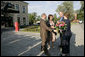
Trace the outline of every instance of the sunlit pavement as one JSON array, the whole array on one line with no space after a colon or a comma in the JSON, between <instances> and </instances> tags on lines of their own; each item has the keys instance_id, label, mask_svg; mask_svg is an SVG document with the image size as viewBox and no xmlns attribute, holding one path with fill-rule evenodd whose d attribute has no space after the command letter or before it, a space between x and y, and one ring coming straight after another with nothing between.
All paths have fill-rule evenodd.
<instances>
[{"instance_id":1,"label":"sunlit pavement","mask_svg":"<svg viewBox=\"0 0 85 57\"><path fill-rule=\"evenodd\" d=\"M41 41L40 34L38 33L22 32L8 31L7 32L3 32L1 36L1 56L46 56L43 52L42 50L42 52L40 51ZM74 24L74 26L73 24L71 28L72 30L72 34L74 35L72 35L70 43L71 43L70 46L70 56L84 56L84 29L82 29L81 25L84 26L81 24ZM54 48L51 47L49 50L49 51L52 57L53 56L59 56L60 52L59 47L58 48L59 44L60 41L59 36L58 34L56 37L57 38L55 43L54 44Z\"/></svg>"},{"instance_id":2,"label":"sunlit pavement","mask_svg":"<svg viewBox=\"0 0 85 57\"><path fill-rule=\"evenodd\" d=\"M84 31L84 23L80 24L80 25Z\"/></svg>"}]
</instances>

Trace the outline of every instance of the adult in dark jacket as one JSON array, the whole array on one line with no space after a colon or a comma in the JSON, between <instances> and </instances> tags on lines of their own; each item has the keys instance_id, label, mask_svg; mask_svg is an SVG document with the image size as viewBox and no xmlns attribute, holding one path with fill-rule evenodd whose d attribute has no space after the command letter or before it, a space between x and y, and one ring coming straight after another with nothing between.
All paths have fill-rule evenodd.
<instances>
[{"instance_id":1,"label":"adult in dark jacket","mask_svg":"<svg viewBox=\"0 0 85 57\"><path fill-rule=\"evenodd\" d=\"M70 14L66 13L64 15L64 21L67 25L65 30L61 30L63 31L62 38L62 56L66 56L70 54L70 39L72 35L71 31L71 27L69 17L68 19L69 15Z\"/></svg>"},{"instance_id":2,"label":"adult in dark jacket","mask_svg":"<svg viewBox=\"0 0 85 57\"><path fill-rule=\"evenodd\" d=\"M52 46L54 49L54 43L56 39L56 34L58 33L55 33L48 31L47 35L48 33L49 43L48 47L50 48L50 41L52 41ZM51 14L49 14L48 19L47 23L46 21L47 26L53 29L55 29L55 25L53 21L53 15Z\"/></svg>"}]
</instances>

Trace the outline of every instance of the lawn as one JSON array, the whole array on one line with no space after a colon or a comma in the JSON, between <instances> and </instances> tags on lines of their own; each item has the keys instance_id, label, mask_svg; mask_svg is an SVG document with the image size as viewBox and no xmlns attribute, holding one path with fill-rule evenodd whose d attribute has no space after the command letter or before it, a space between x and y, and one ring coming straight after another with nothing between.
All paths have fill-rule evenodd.
<instances>
[{"instance_id":1,"label":"lawn","mask_svg":"<svg viewBox=\"0 0 85 57\"><path fill-rule=\"evenodd\" d=\"M80 23L72 22L71 21L71 25L75 24L79 24Z\"/></svg>"},{"instance_id":2,"label":"lawn","mask_svg":"<svg viewBox=\"0 0 85 57\"><path fill-rule=\"evenodd\" d=\"M24 28L21 30L19 31L27 32L31 32L40 33L40 26L38 26L40 25L36 26L32 25L34 26L29 26ZM76 24L77 24L79 23L75 23L71 22L71 25Z\"/></svg>"},{"instance_id":3,"label":"lawn","mask_svg":"<svg viewBox=\"0 0 85 57\"><path fill-rule=\"evenodd\" d=\"M29 26L20 31L27 32L35 32L39 33L40 31L40 26Z\"/></svg>"}]
</instances>

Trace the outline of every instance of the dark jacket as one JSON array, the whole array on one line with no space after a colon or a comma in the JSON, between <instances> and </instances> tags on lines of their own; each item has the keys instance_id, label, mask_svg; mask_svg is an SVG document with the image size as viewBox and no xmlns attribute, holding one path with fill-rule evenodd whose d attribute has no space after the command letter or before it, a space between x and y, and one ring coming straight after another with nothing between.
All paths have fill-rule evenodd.
<instances>
[{"instance_id":1,"label":"dark jacket","mask_svg":"<svg viewBox=\"0 0 85 57\"><path fill-rule=\"evenodd\" d=\"M48 31L47 32L48 37L52 37L51 33L52 32ZM51 27L49 20L46 22L46 25L49 27ZM55 35L57 35L56 31L55 33L54 31Z\"/></svg>"}]
</instances>

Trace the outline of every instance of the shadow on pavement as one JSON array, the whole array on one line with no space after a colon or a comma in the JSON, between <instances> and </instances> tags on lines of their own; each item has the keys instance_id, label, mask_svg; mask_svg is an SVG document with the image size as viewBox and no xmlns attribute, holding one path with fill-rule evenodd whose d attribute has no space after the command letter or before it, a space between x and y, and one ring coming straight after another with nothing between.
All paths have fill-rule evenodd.
<instances>
[{"instance_id":1,"label":"shadow on pavement","mask_svg":"<svg viewBox=\"0 0 85 57\"><path fill-rule=\"evenodd\" d=\"M84 56L84 45L78 46L74 45L76 44L75 40L76 34L72 33L72 36L70 40L70 55L73 56Z\"/></svg>"},{"instance_id":2,"label":"shadow on pavement","mask_svg":"<svg viewBox=\"0 0 85 57\"><path fill-rule=\"evenodd\" d=\"M8 39L6 38L1 38L1 56L37 56L41 51L40 52L41 44L41 38L34 37L29 35L30 36L23 35L19 35L14 32L13 32L9 34L10 36L7 35ZM84 46L83 45L79 46L75 46L75 36L76 36L73 32L72 35L70 42L70 48L71 46L70 51L70 55L73 56L83 56L84 54ZM57 37L55 44L54 42L54 47L56 48L50 48L49 53L50 51L51 56L58 56L58 54L60 51L59 50L59 46L58 48L59 44L59 37ZM43 54L39 55L42 56L46 56Z\"/></svg>"}]
</instances>

